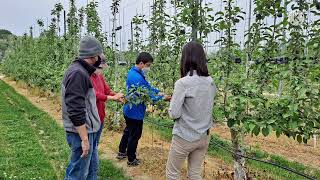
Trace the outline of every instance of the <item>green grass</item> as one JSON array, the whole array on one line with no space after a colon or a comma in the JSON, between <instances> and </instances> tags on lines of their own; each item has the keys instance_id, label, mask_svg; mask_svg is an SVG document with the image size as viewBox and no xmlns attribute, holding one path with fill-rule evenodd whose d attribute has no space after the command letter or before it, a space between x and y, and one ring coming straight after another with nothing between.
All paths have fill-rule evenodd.
<instances>
[{"instance_id":1,"label":"green grass","mask_svg":"<svg viewBox=\"0 0 320 180\"><path fill-rule=\"evenodd\" d=\"M260 150L252 148L245 148L247 154L251 157L255 157L259 159L270 161L283 166L288 167L295 170L295 171L302 172L320 179L320 171L313 168L308 167L300 163L287 160L286 158L275 155L269 154ZM271 177L275 179L305 179L302 177L294 174L287 171L274 166L251 160L247 160L247 167L252 175L259 179L265 179ZM211 138L208 151L209 155L216 157L223 160L228 164L233 164L233 159L231 153L221 148L216 146L215 143L228 149L232 149L232 145L230 141L225 140L221 139L218 135L212 135ZM153 126L156 131L165 139L170 141L172 137L171 133L171 129L163 127L156 127L159 125L163 125L167 126L173 124L173 121L168 119L163 119L159 120L153 117L149 117L146 122L149 127Z\"/></svg>"},{"instance_id":2,"label":"green grass","mask_svg":"<svg viewBox=\"0 0 320 180\"><path fill-rule=\"evenodd\" d=\"M16 178L17 179L63 179L65 172L65 168L69 159L70 151L65 139L65 133L62 127L58 126L55 121L47 114L37 108L33 105L25 98L17 93L10 87L2 81L0 79L0 142L1 146L0 151L0 179ZM99 176L103 179L128 179L124 174L122 169L119 169L114 166L111 161L105 160L100 160L100 171Z\"/></svg>"},{"instance_id":3,"label":"green grass","mask_svg":"<svg viewBox=\"0 0 320 180\"><path fill-rule=\"evenodd\" d=\"M100 178L98 178L104 180L102 179L119 180L130 180L130 178L125 176L124 177L124 173L123 169L120 169L114 166L111 160L107 160L107 159L105 160L100 160L100 169L99 174Z\"/></svg>"},{"instance_id":4,"label":"green grass","mask_svg":"<svg viewBox=\"0 0 320 180\"><path fill-rule=\"evenodd\" d=\"M152 117L147 117L145 120L147 127L150 128L154 129L164 140L171 141L172 137L172 129L167 127L173 126L173 121L171 120L163 119L159 119Z\"/></svg>"}]
</instances>

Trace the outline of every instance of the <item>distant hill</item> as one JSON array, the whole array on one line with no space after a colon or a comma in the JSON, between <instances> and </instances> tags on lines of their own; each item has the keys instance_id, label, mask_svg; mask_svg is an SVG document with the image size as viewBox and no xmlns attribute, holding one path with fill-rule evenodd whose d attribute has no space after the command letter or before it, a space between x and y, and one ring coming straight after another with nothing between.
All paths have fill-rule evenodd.
<instances>
[{"instance_id":1,"label":"distant hill","mask_svg":"<svg viewBox=\"0 0 320 180\"><path fill-rule=\"evenodd\" d=\"M4 56L5 52L9 45L9 38L13 36L15 36L9 31L4 29L0 29L0 62L1 60Z\"/></svg>"}]
</instances>

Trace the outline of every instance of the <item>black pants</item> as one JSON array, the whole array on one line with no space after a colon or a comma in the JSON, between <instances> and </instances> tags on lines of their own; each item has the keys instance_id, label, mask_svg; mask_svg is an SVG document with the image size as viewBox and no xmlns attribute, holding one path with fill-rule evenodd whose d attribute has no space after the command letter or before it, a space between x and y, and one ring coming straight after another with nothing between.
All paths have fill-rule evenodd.
<instances>
[{"instance_id":1,"label":"black pants","mask_svg":"<svg viewBox=\"0 0 320 180\"><path fill-rule=\"evenodd\" d=\"M126 124L126 128L124 129L123 134L121 141L119 145L119 152L124 153L126 153L127 151L128 161L132 162L135 158L136 160L136 151L138 144L139 139L141 138L143 126L143 120L137 120L126 117L125 116Z\"/></svg>"}]
</instances>

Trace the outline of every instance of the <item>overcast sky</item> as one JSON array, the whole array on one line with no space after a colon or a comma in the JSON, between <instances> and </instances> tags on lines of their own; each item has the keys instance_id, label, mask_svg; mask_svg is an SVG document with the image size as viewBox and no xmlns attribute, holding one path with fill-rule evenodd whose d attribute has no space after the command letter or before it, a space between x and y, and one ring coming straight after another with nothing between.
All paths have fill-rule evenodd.
<instances>
[{"instance_id":1,"label":"overcast sky","mask_svg":"<svg viewBox=\"0 0 320 180\"><path fill-rule=\"evenodd\" d=\"M46 26L50 21L51 17L50 13L56 3L61 2L67 12L69 8L69 0L0 0L0 29L6 29L10 31L16 35L23 35L24 33L29 32L29 27L33 26L35 31L34 34L38 36L40 29L36 25L37 19L42 19ZM142 12L148 16L150 7L152 0L121 0L120 7L121 14L120 15L120 22L117 22L124 27L122 32L122 36L123 42L127 42L127 40L131 36L127 34L130 33L130 22L133 17L137 13L142 13ZM101 20L103 24L103 31L111 31L111 12L110 8L112 0L96 0L99 4L98 12ZM87 0L76 0L77 7L79 8L87 4ZM88 0L89 2L92 0Z\"/></svg>"},{"instance_id":2,"label":"overcast sky","mask_svg":"<svg viewBox=\"0 0 320 180\"><path fill-rule=\"evenodd\" d=\"M68 9L69 3L68 5L69 0L0 0L0 29L7 29L17 35L21 35L28 31L28 27L36 25L36 19L43 19L45 22L51 18L50 13L56 3L61 2L66 9ZM148 8L150 0L121 0L121 10L125 10L124 17L125 15L125 21L129 22L132 17L136 14L136 12L140 13L142 11L142 7L144 4L144 12L148 14ZM110 17L111 12L110 11L111 0L96 0L99 4L99 10L100 17L104 24L107 24L102 28L108 28L109 23L107 22ZM87 0L76 0L78 8L87 4ZM121 16L121 22L123 19Z\"/></svg>"},{"instance_id":3,"label":"overcast sky","mask_svg":"<svg viewBox=\"0 0 320 180\"><path fill-rule=\"evenodd\" d=\"M36 26L37 19L42 19L46 26L50 21L51 17L50 13L56 3L61 2L68 12L69 0L0 0L0 29L7 29L17 35L21 35L28 31L29 27L33 26L35 30L35 35L39 34L39 27ZM123 26L121 33L121 45L125 48L128 40L130 37L130 22L133 16L137 13L142 13L149 17L151 11L150 6L152 4L152 0L121 0L120 7L120 20L118 23ZM96 0L99 4L98 12L103 25L103 31L111 31L111 12L110 8L112 0ZM247 19L237 26L238 31L236 39L239 43L244 40L244 32L247 28ZM215 13L221 9L221 0L202 0L205 2L211 2ZM213 42L218 39L219 33L211 33L208 39L210 48L215 48ZM246 12L248 12L248 6L249 0L237 0L238 5ZM86 5L88 0L76 0L77 6L79 8ZM167 8L168 14L173 13L174 9L169 6ZM141 35L145 38L148 36L148 32L144 26L144 34Z\"/></svg>"}]
</instances>

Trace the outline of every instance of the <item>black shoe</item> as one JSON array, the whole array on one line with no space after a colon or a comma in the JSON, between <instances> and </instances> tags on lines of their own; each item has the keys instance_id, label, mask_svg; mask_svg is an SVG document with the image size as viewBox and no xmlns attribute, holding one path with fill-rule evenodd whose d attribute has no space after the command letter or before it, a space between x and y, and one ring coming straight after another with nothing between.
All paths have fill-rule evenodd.
<instances>
[{"instance_id":1,"label":"black shoe","mask_svg":"<svg viewBox=\"0 0 320 180\"><path fill-rule=\"evenodd\" d=\"M127 154L126 153L122 153L120 152L118 153L116 158L120 160L127 158Z\"/></svg>"},{"instance_id":2,"label":"black shoe","mask_svg":"<svg viewBox=\"0 0 320 180\"><path fill-rule=\"evenodd\" d=\"M135 159L140 165L141 161L141 160L137 158Z\"/></svg>"},{"instance_id":3,"label":"black shoe","mask_svg":"<svg viewBox=\"0 0 320 180\"><path fill-rule=\"evenodd\" d=\"M139 159L135 159L131 162L128 161L127 164L129 167L132 167L140 165L141 161Z\"/></svg>"}]
</instances>

